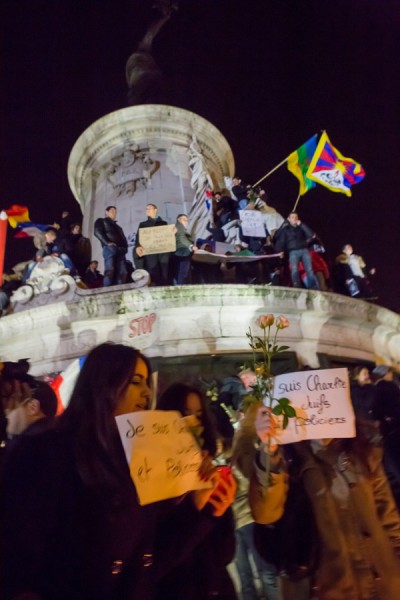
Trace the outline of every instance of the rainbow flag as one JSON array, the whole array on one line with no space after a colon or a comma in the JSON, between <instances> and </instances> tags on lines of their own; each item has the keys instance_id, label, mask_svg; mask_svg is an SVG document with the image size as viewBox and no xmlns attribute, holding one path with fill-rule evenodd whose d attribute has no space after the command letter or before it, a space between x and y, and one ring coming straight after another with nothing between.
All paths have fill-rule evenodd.
<instances>
[{"instance_id":1,"label":"rainbow flag","mask_svg":"<svg viewBox=\"0 0 400 600\"><path fill-rule=\"evenodd\" d=\"M30 221L29 213L27 207L18 205L11 205L10 208L5 210L5 212L7 215L9 224L13 228L17 227L18 223L22 222L26 222Z\"/></svg>"},{"instance_id":2,"label":"rainbow flag","mask_svg":"<svg viewBox=\"0 0 400 600\"><path fill-rule=\"evenodd\" d=\"M309 190L316 186L315 182L310 179L306 176L312 157L313 158L317 145L317 134L316 134L295 151L290 154L287 160L287 167L290 172L292 172L299 181L300 185L299 194L304 195Z\"/></svg>"},{"instance_id":3,"label":"rainbow flag","mask_svg":"<svg viewBox=\"0 0 400 600\"><path fill-rule=\"evenodd\" d=\"M307 170L306 177L326 187L332 191L345 194L351 197L351 186L363 180L365 172L361 165L350 158L344 157L337 149L333 147L326 133L324 131L320 139L314 155Z\"/></svg>"}]
</instances>

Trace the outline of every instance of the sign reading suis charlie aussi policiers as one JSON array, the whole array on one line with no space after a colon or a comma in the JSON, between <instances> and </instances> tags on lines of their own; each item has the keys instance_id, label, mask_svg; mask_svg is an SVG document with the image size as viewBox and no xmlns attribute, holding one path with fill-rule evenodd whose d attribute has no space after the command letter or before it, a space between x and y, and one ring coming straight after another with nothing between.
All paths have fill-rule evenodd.
<instances>
[{"instance_id":1,"label":"sign reading suis charlie aussi policiers","mask_svg":"<svg viewBox=\"0 0 400 600\"><path fill-rule=\"evenodd\" d=\"M355 436L354 414L350 397L348 370L343 368L337 369L315 370L280 375L275 378L274 385L274 398L287 397L296 411L296 416L290 419L287 429L278 431L278 442L284 444L309 439L338 438L346 438Z\"/></svg>"}]
</instances>

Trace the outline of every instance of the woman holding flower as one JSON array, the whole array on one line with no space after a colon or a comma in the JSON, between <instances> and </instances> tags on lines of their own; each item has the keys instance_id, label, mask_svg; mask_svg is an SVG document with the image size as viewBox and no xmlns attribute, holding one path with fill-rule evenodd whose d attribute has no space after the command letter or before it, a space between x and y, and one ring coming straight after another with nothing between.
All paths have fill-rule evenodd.
<instances>
[{"instance_id":1,"label":"woman holding flower","mask_svg":"<svg viewBox=\"0 0 400 600\"><path fill-rule=\"evenodd\" d=\"M313 440L278 446L275 440L276 414L290 419L294 410L285 399L274 400L271 373L271 359L273 354L282 350L276 343L278 330L288 325L286 318L274 319L273 315L266 315L257 321L263 335L257 336L251 330L247 333L255 358L257 352L262 352L263 360L255 363L259 378L253 394L253 419L245 421L236 438L235 455L246 458L246 464L251 470L250 503L255 520L259 524L256 530L256 544L261 554L268 562L275 564L281 574L283 600L379 600L395 600L399 598L400 582L400 520L381 462L382 452L374 430L359 425L356 438ZM258 444L254 444L254 435L258 438ZM271 330L275 322L275 335Z\"/></svg>"}]
</instances>

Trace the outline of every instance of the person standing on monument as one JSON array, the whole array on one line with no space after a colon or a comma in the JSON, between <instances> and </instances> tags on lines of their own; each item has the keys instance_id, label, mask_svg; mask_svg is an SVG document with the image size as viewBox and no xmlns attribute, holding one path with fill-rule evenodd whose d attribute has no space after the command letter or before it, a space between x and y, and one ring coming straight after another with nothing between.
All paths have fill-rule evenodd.
<instances>
[{"instance_id":1,"label":"person standing on monument","mask_svg":"<svg viewBox=\"0 0 400 600\"><path fill-rule=\"evenodd\" d=\"M176 251L173 257L173 285L181 285L186 284L189 276L191 264L191 255L198 250L198 249L190 235L187 231L188 223L188 218L186 214L178 214L175 226L177 230L175 234L176 240Z\"/></svg>"},{"instance_id":2,"label":"person standing on monument","mask_svg":"<svg viewBox=\"0 0 400 600\"><path fill-rule=\"evenodd\" d=\"M158 209L155 204L149 203L146 207L146 212L147 220L139 223L133 256L136 269L145 269L149 274L153 285L169 285L169 265L171 253L167 252L145 255L144 250L139 241L139 235L140 229L167 225L168 223L159 216L157 216Z\"/></svg>"},{"instance_id":3,"label":"person standing on monument","mask_svg":"<svg viewBox=\"0 0 400 600\"><path fill-rule=\"evenodd\" d=\"M115 206L108 206L105 211L105 217L96 219L94 226L94 235L101 242L104 261L104 274L103 287L122 284L126 282L127 273L125 257L128 245L126 238L122 229L116 222L117 214L117 210Z\"/></svg>"},{"instance_id":4,"label":"person standing on monument","mask_svg":"<svg viewBox=\"0 0 400 600\"><path fill-rule=\"evenodd\" d=\"M299 219L299 215L295 212L291 212L286 220L276 232L274 238L274 244L277 252L285 252L289 261L290 270L293 287L300 288L302 287L299 271L299 263L302 262L306 275L307 289L319 289L318 283L312 268L311 256L308 247L315 235L309 227Z\"/></svg>"}]
</instances>

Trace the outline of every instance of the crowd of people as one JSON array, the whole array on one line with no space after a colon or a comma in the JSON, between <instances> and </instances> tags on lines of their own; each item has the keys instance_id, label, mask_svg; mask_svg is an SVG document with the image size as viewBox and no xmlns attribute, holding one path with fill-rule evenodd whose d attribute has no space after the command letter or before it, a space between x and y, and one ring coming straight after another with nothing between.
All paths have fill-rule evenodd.
<instances>
[{"instance_id":1,"label":"crowd of people","mask_svg":"<svg viewBox=\"0 0 400 600\"><path fill-rule=\"evenodd\" d=\"M29 362L2 363L0 379L1 411L1 589L4 600L166 600L261 600L397 600L400 587L400 445L400 386L397 372L382 364L371 371L363 364L352 371L350 393L356 419L356 438L313 440L277 446L274 436L275 422L271 411L263 405L246 406L245 399L255 383L255 375L249 368L223 381L214 401L207 400L200 388L181 381L168 386L157 399L152 386L151 364L140 351L120 344L104 343L92 349L83 363L68 406L62 410L50 385L29 375ZM210 485L169 500L140 505L116 423L116 417L153 408L162 411L179 411L184 423L187 418L202 454L198 477Z\"/></svg>"},{"instance_id":2,"label":"crowd of people","mask_svg":"<svg viewBox=\"0 0 400 600\"><path fill-rule=\"evenodd\" d=\"M205 237L194 239L189 231L189 220L187 214L178 214L175 225L176 248L174 252L158 252L146 253L140 242L140 230L167 225L167 221L159 216L157 205L150 203L146 206L146 220L140 223L136 235L132 258L135 269L145 269L150 275L151 285L181 285L189 283L222 283L228 279L241 283L252 283L282 285L339 292L350 296L376 300L371 285L371 276L376 272L373 268L368 270L361 256L354 254L352 246L348 243L343 245L340 253L330 268L325 255L325 249L317 234L307 225L301 221L297 212L291 212L286 220L272 207L267 204L265 190L242 187L240 178L234 177L232 183L230 195L210 191L210 219ZM127 249L127 240L121 228L116 222L117 212L116 207L108 206L104 217L95 222L95 235L102 244L105 269L104 286L119 283L126 277L123 264ZM254 211L261 214L263 233L256 236L244 235L240 211ZM199 261L199 251L218 256L219 261L212 258L208 261L204 256Z\"/></svg>"},{"instance_id":3,"label":"crowd of people","mask_svg":"<svg viewBox=\"0 0 400 600\"><path fill-rule=\"evenodd\" d=\"M56 223L34 237L35 255L26 265L23 271L4 276L0 294L0 315L8 307L10 295L22 283L28 283L36 265L49 256L60 258L65 268L65 272L73 276L81 287L91 288L128 283L134 270L148 271L150 286L235 282L247 284L270 284L337 292L349 296L373 301L377 299L370 281L376 268L368 268L360 255L355 254L350 243L343 244L340 252L333 261L327 258L324 246L316 232L301 220L298 212L291 212L286 219L267 202L265 190L243 186L240 178L234 176L229 190L209 192L209 222L204 237L195 239L190 232L191 226L188 215L182 213L177 216L174 226L175 250L147 253L139 241L142 230L169 224L158 213L157 205L150 203L146 205L146 220L139 223L131 256L127 238L123 228L117 221L117 208L111 205L106 208L104 217L98 218L94 226L94 236L100 241L104 263L104 276L99 270L98 260L92 260L90 240L82 235L80 223L73 222L68 212L63 212L60 224ZM251 211L258 216L263 230L255 235L245 235L242 211Z\"/></svg>"}]
</instances>

